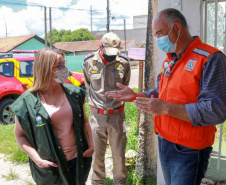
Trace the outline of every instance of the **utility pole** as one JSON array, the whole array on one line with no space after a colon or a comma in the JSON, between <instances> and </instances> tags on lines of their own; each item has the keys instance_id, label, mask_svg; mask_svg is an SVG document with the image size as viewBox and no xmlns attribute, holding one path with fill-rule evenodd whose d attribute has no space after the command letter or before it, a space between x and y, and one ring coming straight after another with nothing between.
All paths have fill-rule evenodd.
<instances>
[{"instance_id":1,"label":"utility pole","mask_svg":"<svg viewBox=\"0 0 226 185\"><path fill-rule=\"evenodd\" d=\"M109 0L107 0L107 26L106 24L107 30L107 34L109 31L110 24L109 15L109 11L110 13L109 8Z\"/></svg>"},{"instance_id":2,"label":"utility pole","mask_svg":"<svg viewBox=\"0 0 226 185\"><path fill-rule=\"evenodd\" d=\"M127 57L126 43L126 20L124 18L124 35L125 49L125 53Z\"/></svg>"},{"instance_id":3,"label":"utility pole","mask_svg":"<svg viewBox=\"0 0 226 185\"><path fill-rule=\"evenodd\" d=\"M139 134L138 145L136 165L136 174L140 174L140 176L145 177L145 176L153 178L157 178L157 170L158 148L158 137L154 134L153 121L154 117L150 114L141 111L139 127ZM158 53L158 47L156 41L153 36L152 27L152 23L153 17L157 14L158 8L158 1L154 0L149 0L148 13L147 29L146 46L145 67L144 80L144 91L156 87L155 82L157 77L156 70L158 67L158 57L154 54Z\"/></svg>"},{"instance_id":4,"label":"utility pole","mask_svg":"<svg viewBox=\"0 0 226 185\"><path fill-rule=\"evenodd\" d=\"M5 20L5 24L6 34L6 39L7 37L7 24Z\"/></svg>"},{"instance_id":5,"label":"utility pole","mask_svg":"<svg viewBox=\"0 0 226 185\"><path fill-rule=\"evenodd\" d=\"M49 20L50 24L49 22L50 30L50 47L52 50L52 26L51 13L51 6L49 9Z\"/></svg>"},{"instance_id":6,"label":"utility pole","mask_svg":"<svg viewBox=\"0 0 226 185\"><path fill-rule=\"evenodd\" d=\"M47 48L47 26L46 13L46 7L44 7L44 20L45 34L45 48Z\"/></svg>"},{"instance_id":7,"label":"utility pole","mask_svg":"<svg viewBox=\"0 0 226 185\"><path fill-rule=\"evenodd\" d=\"M92 32L92 4L90 7L90 11L91 21L91 34Z\"/></svg>"}]
</instances>

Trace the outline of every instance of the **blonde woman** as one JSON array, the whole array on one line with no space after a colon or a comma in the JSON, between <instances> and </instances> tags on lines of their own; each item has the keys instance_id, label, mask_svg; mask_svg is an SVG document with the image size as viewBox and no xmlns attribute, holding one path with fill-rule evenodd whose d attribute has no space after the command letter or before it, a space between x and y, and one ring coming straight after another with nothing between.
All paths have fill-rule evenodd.
<instances>
[{"instance_id":1,"label":"blonde woman","mask_svg":"<svg viewBox=\"0 0 226 185\"><path fill-rule=\"evenodd\" d=\"M17 142L20 147L29 157L30 168L34 181L39 185L51 185L55 184L62 185L84 185L87 179L91 164L94 148L90 126L84 108L85 94L82 89L76 86L63 83L67 80L68 74L68 70L65 64L64 53L57 50L49 49L40 49L36 55L33 68L34 78L33 86L13 103L12 108L15 114L15 137Z\"/></svg>"}]
</instances>

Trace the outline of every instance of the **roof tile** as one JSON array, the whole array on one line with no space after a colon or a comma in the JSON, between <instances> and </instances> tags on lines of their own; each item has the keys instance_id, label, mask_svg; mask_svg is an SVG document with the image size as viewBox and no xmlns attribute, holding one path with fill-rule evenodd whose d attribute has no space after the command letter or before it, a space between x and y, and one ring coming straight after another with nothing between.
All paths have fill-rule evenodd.
<instances>
[{"instance_id":1,"label":"roof tile","mask_svg":"<svg viewBox=\"0 0 226 185\"><path fill-rule=\"evenodd\" d=\"M36 37L36 35L34 34L29 34L31 35L18 36L14 37L0 38L0 51L1 53L8 52L16 47L21 44L34 37Z\"/></svg>"}]
</instances>

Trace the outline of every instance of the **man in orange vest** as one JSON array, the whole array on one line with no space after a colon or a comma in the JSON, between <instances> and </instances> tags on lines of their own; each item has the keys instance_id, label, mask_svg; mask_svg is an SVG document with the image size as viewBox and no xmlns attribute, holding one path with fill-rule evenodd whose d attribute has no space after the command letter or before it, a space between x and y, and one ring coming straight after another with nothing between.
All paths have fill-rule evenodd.
<instances>
[{"instance_id":1,"label":"man in orange vest","mask_svg":"<svg viewBox=\"0 0 226 185\"><path fill-rule=\"evenodd\" d=\"M158 134L159 150L159 155L164 176L165 181L167 185L199 185L206 172L215 136L216 129L215 125L224 122L226 117L226 57L221 51L213 47L202 42L198 36L192 37L189 32L185 17L177 9L165 9L158 13L153 20L152 28L153 32L157 39L157 44L161 50L167 53L167 57L162 65L162 70L157 79L157 87L148 91L141 93L134 93L132 89L121 84L117 84L122 90L107 92L106 95L118 101L133 101L139 110L155 115L154 122L155 133Z\"/></svg>"}]
</instances>

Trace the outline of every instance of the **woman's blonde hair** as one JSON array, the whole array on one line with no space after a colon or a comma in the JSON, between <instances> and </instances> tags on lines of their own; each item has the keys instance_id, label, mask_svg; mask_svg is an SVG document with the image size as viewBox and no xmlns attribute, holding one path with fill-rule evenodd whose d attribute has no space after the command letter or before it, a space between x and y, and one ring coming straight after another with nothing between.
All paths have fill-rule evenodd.
<instances>
[{"instance_id":1,"label":"woman's blonde hair","mask_svg":"<svg viewBox=\"0 0 226 185\"><path fill-rule=\"evenodd\" d=\"M65 54L62 52L56 49L49 49L46 48L39 50L35 56L35 58L33 66L34 81L32 87L27 91L34 92L32 91L42 90L46 90L48 87L50 83L52 76L52 68L55 63L55 62L57 59L57 55L59 54L65 57Z\"/></svg>"}]
</instances>

